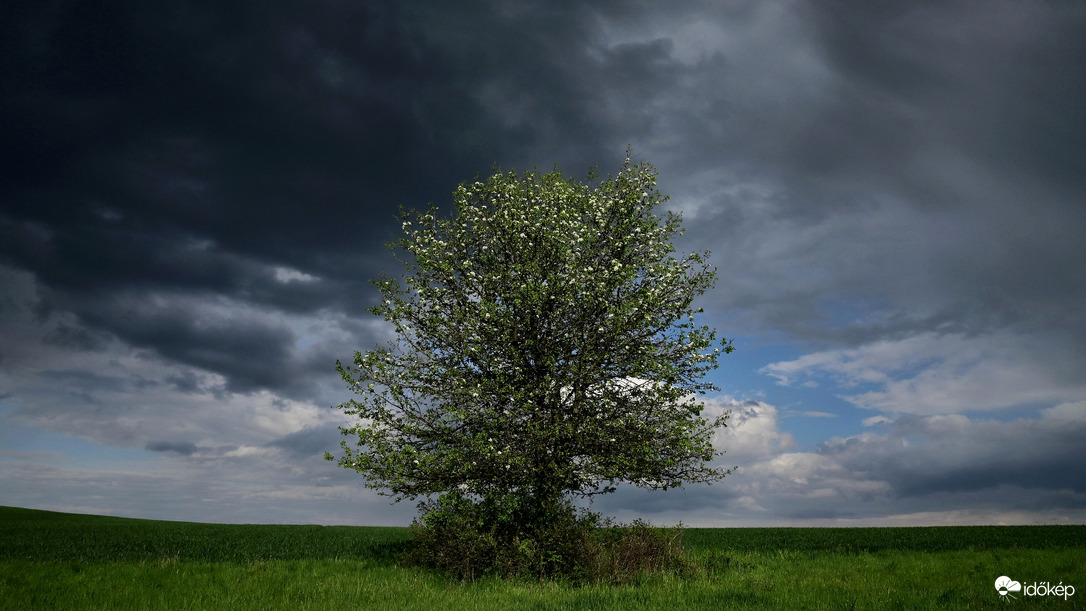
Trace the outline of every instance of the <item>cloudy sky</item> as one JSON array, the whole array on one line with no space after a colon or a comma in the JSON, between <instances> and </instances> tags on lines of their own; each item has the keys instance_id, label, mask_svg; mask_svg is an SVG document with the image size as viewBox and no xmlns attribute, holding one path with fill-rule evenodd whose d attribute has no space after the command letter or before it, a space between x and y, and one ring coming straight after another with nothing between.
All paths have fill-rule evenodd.
<instances>
[{"instance_id":1,"label":"cloudy sky","mask_svg":"<svg viewBox=\"0 0 1086 611\"><path fill-rule=\"evenodd\" d=\"M367 279L399 269L383 244L398 235L397 207L447 206L456 183L501 168L559 167L574 176L618 170L627 145L660 171L660 189L687 221L679 251L711 249L720 281L702 300L708 321L738 347L712 376L722 392L707 398L709 410L733 410L732 426L716 438L738 472L718 484L662 493L622 490L594 506L618 518L695 525L899 525L1086 522L1086 99L1086 3L984 0L865 2L826 1L608 2L184 1L162 3L49 0L5 5L0 50L0 504L151 518L230 522L407 524L416 511L362 488L360 477L321 459L338 445L340 413L330 407L350 397L333 364L390 337L388 328L363 310L377 298Z\"/></svg>"}]
</instances>

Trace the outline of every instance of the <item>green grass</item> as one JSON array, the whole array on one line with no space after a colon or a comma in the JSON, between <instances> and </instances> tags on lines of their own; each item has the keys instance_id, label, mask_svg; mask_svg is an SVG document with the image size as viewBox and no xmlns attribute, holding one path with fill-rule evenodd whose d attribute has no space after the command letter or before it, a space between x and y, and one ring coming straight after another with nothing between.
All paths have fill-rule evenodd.
<instances>
[{"instance_id":1,"label":"green grass","mask_svg":"<svg viewBox=\"0 0 1086 611\"><path fill-rule=\"evenodd\" d=\"M1083 608L1086 591L1086 526L819 529L795 528L688 529L683 533L686 547L704 567L696 576L652 576L635 585L577 587L556 583L527 583L487 579L464 585L422 570L400 566L396 558L408 543L406 528L239 525L223 525L137 520L0 508L0 609L730 609L932 609ZM1000 600L992 584L1002 574L1027 583L1042 581L1074 585L1078 591L1071 599L1024 597L1008 602Z\"/></svg>"}]
</instances>

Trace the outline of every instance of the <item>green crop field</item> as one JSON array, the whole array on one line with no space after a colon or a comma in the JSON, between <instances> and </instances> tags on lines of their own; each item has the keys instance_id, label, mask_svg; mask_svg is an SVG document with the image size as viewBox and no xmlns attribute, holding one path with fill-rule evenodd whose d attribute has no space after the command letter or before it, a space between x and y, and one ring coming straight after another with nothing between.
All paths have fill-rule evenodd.
<instances>
[{"instance_id":1,"label":"green crop field","mask_svg":"<svg viewBox=\"0 0 1086 611\"><path fill-rule=\"evenodd\" d=\"M517 582L489 579L463 584L420 569L402 566L398 560L408 541L407 528L235 525L168 522L66 514L0 507L0 609L620 609L1074 609L1086 607L1086 526L1039 526L900 528L783 528L685 529L684 546L699 561L696 574L652 576L625 585L583 585ZM1003 600L993 586L1002 574L1020 582L1024 589ZM1046 591L1061 586L1064 597Z\"/></svg>"}]
</instances>

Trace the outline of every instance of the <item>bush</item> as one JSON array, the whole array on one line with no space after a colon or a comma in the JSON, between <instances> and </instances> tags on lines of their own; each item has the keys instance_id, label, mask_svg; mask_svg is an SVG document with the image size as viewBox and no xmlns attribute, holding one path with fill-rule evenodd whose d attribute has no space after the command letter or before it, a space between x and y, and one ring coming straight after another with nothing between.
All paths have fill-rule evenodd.
<instances>
[{"instance_id":1,"label":"bush","mask_svg":"<svg viewBox=\"0 0 1086 611\"><path fill-rule=\"evenodd\" d=\"M668 529L654 527L642 520L635 520L631 525L597 529L596 535L597 544L592 582L625 583L650 575L663 572L687 573L693 566L683 549L681 525Z\"/></svg>"},{"instance_id":2,"label":"bush","mask_svg":"<svg viewBox=\"0 0 1086 611\"><path fill-rule=\"evenodd\" d=\"M579 583L626 583L662 571L683 571L690 565L682 551L681 529L659 529L639 520L628 526L613 526L595 513L575 509L565 500L550 508L529 510L516 504L518 499L509 497L472 500L455 492L421 504L422 515L410 527L413 546L408 558L411 563L436 569L465 582L492 574L505 578L558 579Z\"/></svg>"}]
</instances>

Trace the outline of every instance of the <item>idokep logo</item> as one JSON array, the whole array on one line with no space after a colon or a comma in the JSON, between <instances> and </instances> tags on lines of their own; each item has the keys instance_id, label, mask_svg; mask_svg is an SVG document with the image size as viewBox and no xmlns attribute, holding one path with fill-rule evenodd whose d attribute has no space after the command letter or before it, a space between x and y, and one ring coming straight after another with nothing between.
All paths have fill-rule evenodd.
<instances>
[{"instance_id":1,"label":"idokep logo","mask_svg":"<svg viewBox=\"0 0 1086 611\"><path fill-rule=\"evenodd\" d=\"M1004 600L1017 598L1010 593L1014 592L1020 592L1022 588L1020 582L1014 581L1006 576L1000 576L995 582L995 587L1000 596Z\"/></svg>"},{"instance_id":2,"label":"idokep logo","mask_svg":"<svg viewBox=\"0 0 1086 611\"><path fill-rule=\"evenodd\" d=\"M1028 597L1041 596L1056 596L1061 597L1065 600L1074 595L1075 589L1072 585L1064 585L1062 581L1055 586L1047 582L1035 582L1024 587L1021 583L1006 576L1000 576L995 582L995 587L1001 598L1005 601L1016 598L1012 593L1021 593Z\"/></svg>"}]
</instances>

